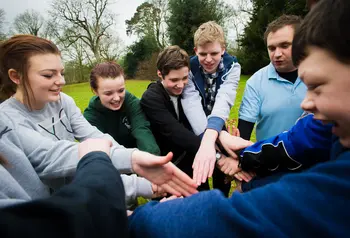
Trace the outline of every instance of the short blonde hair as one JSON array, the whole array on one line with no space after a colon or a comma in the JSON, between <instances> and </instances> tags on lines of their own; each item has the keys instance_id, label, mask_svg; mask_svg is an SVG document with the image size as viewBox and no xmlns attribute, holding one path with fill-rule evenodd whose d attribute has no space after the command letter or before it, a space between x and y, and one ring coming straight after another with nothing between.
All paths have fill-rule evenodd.
<instances>
[{"instance_id":1,"label":"short blonde hair","mask_svg":"<svg viewBox=\"0 0 350 238\"><path fill-rule=\"evenodd\" d=\"M212 43L216 41L218 41L223 48L225 47L225 41L224 32L221 26L216 23L217 22L211 21L209 21L200 25L194 35L194 45L195 47L203 45L207 43Z\"/></svg>"}]
</instances>

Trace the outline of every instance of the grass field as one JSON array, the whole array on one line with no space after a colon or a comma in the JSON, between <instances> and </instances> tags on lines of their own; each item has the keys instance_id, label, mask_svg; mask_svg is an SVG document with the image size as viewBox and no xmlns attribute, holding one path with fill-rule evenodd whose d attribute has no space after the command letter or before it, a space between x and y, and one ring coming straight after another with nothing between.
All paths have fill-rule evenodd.
<instances>
[{"instance_id":1,"label":"grass field","mask_svg":"<svg viewBox=\"0 0 350 238\"><path fill-rule=\"evenodd\" d=\"M72 97L73 97L78 107L83 111L87 106L90 98L93 94L88 83L82 83L76 84L68 85L64 87L63 91ZM140 98L150 82L146 80L126 80L126 86L127 90L134 94L136 96ZM237 93L236 101L234 105L231 110L230 119L238 119L238 111L242 98L244 90L245 85L248 77L243 75L239 83L239 87Z\"/></svg>"}]
</instances>

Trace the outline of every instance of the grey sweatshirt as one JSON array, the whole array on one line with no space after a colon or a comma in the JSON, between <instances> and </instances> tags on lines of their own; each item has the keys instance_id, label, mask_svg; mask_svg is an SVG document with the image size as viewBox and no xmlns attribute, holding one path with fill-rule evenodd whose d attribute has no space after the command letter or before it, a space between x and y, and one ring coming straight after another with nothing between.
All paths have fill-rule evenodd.
<instances>
[{"instance_id":1,"label":"grey sweatshirt","mask_svg":"<svg viewBox=\"0 0 350 238\"><path fill-rule=\"evenodd\" d=\"M9 152L4 154L8 159L11 165L15 170L25 168L29 165L44 183L55 189L63 185L62 178L70 177L74 175L76 167L78 163L78 144L75 140L82 141L88 138L105 138L110 140L114 143L111 149L111 160L115 167L122 173L131 173L131 155L134 149L127 149L115 142L111 136L101 133L97 128L90 125L82 115L79 108L75 104L74 100L66 94L61 93L61 99L57 102L48 103L43 109L39 110L30 111L21 103L12 97L0 104L0 136L2 131L6 129L11 131L1 136L10 142L6 147L15 146ZM122 177L126 193L126 200L128 204L138 196L151 197L152 191L150 182L135 175L129 176L123 175ZM12 165L13 157L16 157L16 153L23 153L26 160L30 162L16 167ZM32 184L32 179L26 179L21 185L24 190L36 188L38 184ZM47 188L45 192L41 191L35 198L42 197L47 195ZM18 177L14 177L16 181ZM33 198L29 193L29 197Z\"/></svg>"}]
</instances>

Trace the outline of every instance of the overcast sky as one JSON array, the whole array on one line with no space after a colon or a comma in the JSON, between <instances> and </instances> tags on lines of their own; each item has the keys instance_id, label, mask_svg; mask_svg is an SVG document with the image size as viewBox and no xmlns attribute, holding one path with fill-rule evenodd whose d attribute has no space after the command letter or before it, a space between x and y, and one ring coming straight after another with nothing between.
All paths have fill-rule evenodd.
<instances>
[{"instance_id":1,"label":"overcast sky","mask_svg":"<svg viewBox=\"0 0 350 238\"><path fill-rule=\"evenodd\" d=\"M0 0L0 8L5 9L5 18L8 27L12 22L13 20L18 14L23 12L28 9L33 9L40 12L45 18L49 17L47 13L50 6L51 0ZM136 8L146 0L114 0L110 6L109 10L117 14L117 22L116 29L119 35L127 45L131 44L135 37L127 37L126 32L125 20L130 19L136 11Z\"/></svg>"},{"instance_id":2,"label":"overcast sky","mask_svg":"<svg viewBox=\"0 0 350 238\"><path fill-rule=\"evenodd\" d=\"M136 11L136 8L146 0L112 0L109 2L114 2L109 5L109 10L117 14L117 25L114 27L120 37L124 41L125 45L129 45L137 38L134 36L126 36L126 29L125 20L130 19ZM13 19L19 14L23 12L28 9L33 9L40 12L46 19L48 16L48 10L52 1L53 0L0 0L0 8L5 9L5 19L8 27L12 23ZM236 37L235 33L233 29L229 29L227 37L229 40ZM227 3L234 4L237 0L223 0Z\"/></svg>"}]
</instances>

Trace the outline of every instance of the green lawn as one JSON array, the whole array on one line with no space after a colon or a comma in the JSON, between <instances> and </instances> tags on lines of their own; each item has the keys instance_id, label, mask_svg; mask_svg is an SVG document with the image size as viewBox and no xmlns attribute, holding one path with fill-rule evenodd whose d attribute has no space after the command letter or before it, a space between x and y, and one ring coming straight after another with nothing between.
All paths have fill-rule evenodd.
<instances>
[{"instance_id":1,"label":"green lawn","mask_svg":"<svg viewBox=\"0 0 350 238\"><path fill-rule=\"evenodd\" d=\"M63 88L63 91L72 97L73 97L78 107L83 111L87 106L90 98L93 94L90 88L89 83L82 83L76 84L68 85ZM141 97L143 93L146 89L150 81L144 80L126 80L126 89L138 97ZM241 76L235 104L231 111L230 116L231 119L238 119L238 111L243 94L245 85L248 78L248 76Z\"/></svg>"}]
</instances>

